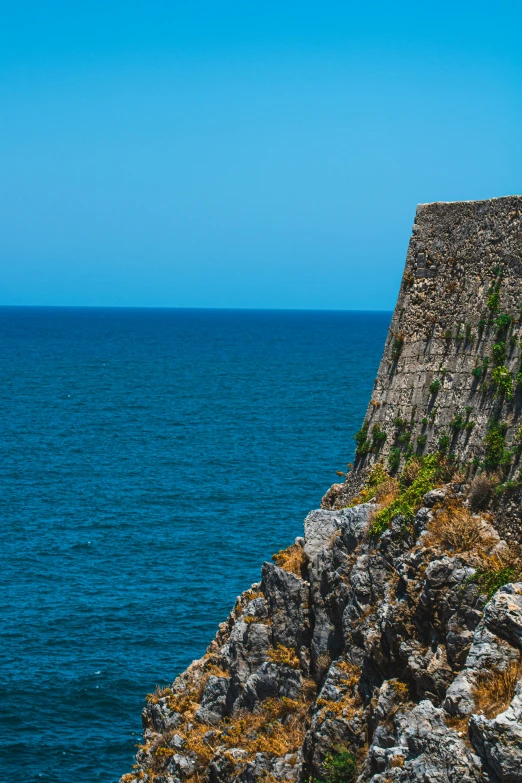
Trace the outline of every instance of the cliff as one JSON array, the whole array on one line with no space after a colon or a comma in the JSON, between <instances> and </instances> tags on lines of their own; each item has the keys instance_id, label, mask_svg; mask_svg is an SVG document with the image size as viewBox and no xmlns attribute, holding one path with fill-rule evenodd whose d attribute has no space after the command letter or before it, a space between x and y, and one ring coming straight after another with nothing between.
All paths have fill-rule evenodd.
<instances>
[{"instance_id":1,"label":"cliff","mask_svg":"<svg viewBox=\"0 0 522 783\"><path fill-rule=\"evenodd\" d=\"M262 566L262 580L242 594L202 659L194 662L170 687L149 695L143 714L144 738L133 769L120 783L311 781L330 783L450 782L495 781L522 783L522 567L520 559L519 416L522 403L520 360L522 285L522 197L512 197L484 202L422 205L418 208L399 297L369 408L358 435L355 470L326 494L322 508L307 515L303 536Z\"/></svg>"}]
</instances>

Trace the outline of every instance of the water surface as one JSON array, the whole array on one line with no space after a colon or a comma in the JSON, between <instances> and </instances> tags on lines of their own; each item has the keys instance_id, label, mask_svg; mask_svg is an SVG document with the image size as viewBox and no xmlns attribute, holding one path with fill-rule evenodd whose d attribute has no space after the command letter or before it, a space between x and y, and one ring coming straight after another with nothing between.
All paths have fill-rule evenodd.
<instances>
[{"instance_id":1,"label":"water surface","mask_svg":"<svg viewBox=\"0 0 522 783\"><path fill-rule=\"evenodd\" d=\"M240 592L259 577L261 562L301 534L304 515L314 507L353 454L353 433L360 426L374 381L391 314L336 312L0 308L0 503L1 524L0 569L2 584L0 622L0 780L12 783L111 783L130 769L141 728L140 714L145 694L159 683L166 683L203 652Z\"/></svg>"}]
</instances>

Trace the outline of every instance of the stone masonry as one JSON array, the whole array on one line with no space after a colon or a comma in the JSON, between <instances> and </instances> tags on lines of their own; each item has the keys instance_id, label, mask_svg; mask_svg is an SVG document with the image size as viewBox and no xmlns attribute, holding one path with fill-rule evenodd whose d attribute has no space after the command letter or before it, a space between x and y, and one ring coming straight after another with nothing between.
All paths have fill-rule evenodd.
<instances>
[{"instance_id":1,"label":"stone masonry","mask_svg":"<svg viewBox=\"0 0 522 783\"><path fill-rule=\"evenodd\" d=\"M439 449L440 438L449 437L446 447L461 462L483 457L485 437L492 419L503 422L507 428L505 441L507 449L516 441L522 407L522 386L516 379L522 359L522 195L485 201L423 204L418 206L407 255L400 291L365 421L368 427L368 452L357 457L355 471L360 471L379 459L388 460L392 447L401 451L401 463L406 455L428 453ZM512 395L494 384L493 372L497 366L509 370L513 385ZM494 355L493 347L504 343L505 356ZM375 426L380 443L371 436Z\"/></svg>"}]
</instances>

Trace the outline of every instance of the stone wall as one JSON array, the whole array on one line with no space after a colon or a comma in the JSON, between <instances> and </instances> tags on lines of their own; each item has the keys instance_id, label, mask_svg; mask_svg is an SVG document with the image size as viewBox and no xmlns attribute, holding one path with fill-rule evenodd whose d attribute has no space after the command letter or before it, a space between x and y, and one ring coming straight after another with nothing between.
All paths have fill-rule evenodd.
<instances>
[{"instance_id":1,"label":"stone wall","mask_svg":"<svg viewBox=\"0 0 522 783\"><path fill-rule=\"evenodd\" d=\"M482 463L487 459L486 438L495 420L505 441L504 470L513 475L518 468L518 444L522 398L522 383L517 383L522 357L522 195L486 201L424 204L418 206L407 255L400 291L359 443L355 471L360 472L380 458L388 465L413 453L420 454L441 450L454 454L459 461Z\"/></svg>"}]
</instances>

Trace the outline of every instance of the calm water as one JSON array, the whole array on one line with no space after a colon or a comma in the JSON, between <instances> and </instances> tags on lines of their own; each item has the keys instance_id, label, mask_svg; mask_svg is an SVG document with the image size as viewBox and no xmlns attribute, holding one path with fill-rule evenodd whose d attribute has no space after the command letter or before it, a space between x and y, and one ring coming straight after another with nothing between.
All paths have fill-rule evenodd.
<instances>
[{"instance_id":1,"label":"calm water","mask_svg":"<svg viewBox=\"0 0 522 783\"><path fill-rule=\"evenodd\" d=\"M194 658L202 654L239 593L258 578L261 562L301 533L303 520L354 453L352 434L360 424L373 383L390 318L389 313L141 310L5 308L0 309L0 503L2 539L0 549L1 608L0 617L0 780L10 783L111 783L130 768L141 728L140 715L144 697L156 684L169 682Z\"/></svg>"}]
</instances>

